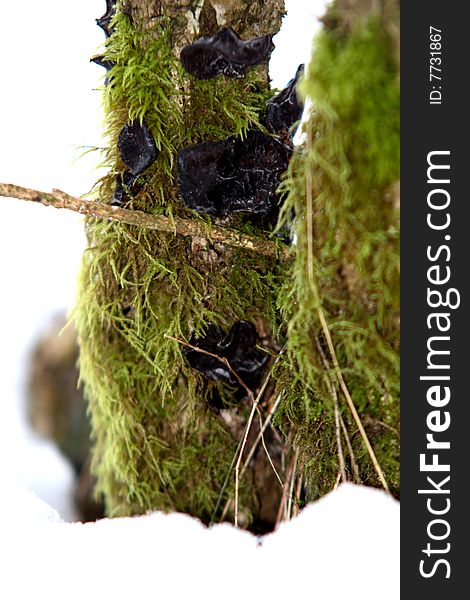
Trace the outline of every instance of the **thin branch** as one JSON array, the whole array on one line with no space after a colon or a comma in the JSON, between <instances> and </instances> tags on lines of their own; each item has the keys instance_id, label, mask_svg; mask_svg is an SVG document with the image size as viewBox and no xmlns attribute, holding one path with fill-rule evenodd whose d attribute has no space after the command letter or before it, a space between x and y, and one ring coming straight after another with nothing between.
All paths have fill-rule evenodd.
<instances>
[{"instance_id":1,"label":"thin branch","mask_svg":"<svg viewBox=\"0 0 470 600\"><path fill-rule=\"evenodd\" d=\"M342 479L342 483L347 481L344 456L341 439L340 414L339 415L338 399L336 393L336 389L332 386L332 391L334 392L335 402L335 407L334 405L335 413L335 419L336 435L338 451L340 471Z\"/></svg>"},{"instance_id":2,"label":"thin branch","mask_svg":"<svg viewBox=\"0 0 470 600\"><path fill-rule=\"evenodd\" d=\"M219 494L209 525L212 525L215 521L216 516L220 506L225 490L227 486L235 464L240 448L241 448L242 440L240 439L235 453L233 457L228 471ZM228 500L221 517L221 521L225 517L226 511L230 502Z\"/></svg>"},{"instance_id":3,"label":"thin branch","mask_svg":"<svg viewBox=\"0 0 470 600\"><path fill-rule=\"evenodd\" d=\"M355 482L359 484L361 483L360 472L356 461L355 454L353 450L350 438L345 424L343 419L341 415L339 417L342 430L345 438L349 453L352 467L353 469Z\"/></svg>"},{"instance_id":4,"label":"thin branch","mask_svg":"<svg viewBox=\"0 0 470 600\"><path fill-rule=\"evenodd\" d=\"M263 433L263 426L262 417L258 407L257 408L257 413L259 418L260 428L260 433L262 444L264 450L270 465L274 473L282 488L283 488L283 483L281 478L272 460L266 445Z\"/></svg>"},{"instance_id":5,"label":"thin branch","mask_svg":"<svg viewBox=\"0 0 470 600\"><path fill-rule=\"evenodd\" d=\"M266 239L259 238L221 227L175 216L171 218L166 216L146 213L136 210L131 210L94 201L75 197L56 189L51 192L43 192L6 183L0 183L0 196L34 202L47 206L74 211L84 215L112 222L119 222L168 233L176 235L207 238L212 241L247 250L260 254L286 260L289 254L288 248Z\"/></svg>"},{"instance_id":6,"label":"thin branch","mask_svg":"<svg viewBox=\"0 0 470 600\"><path fill-rule=\"evenodd\" d=\"M299 452L297 448L296 449L286 473L285 482L283 487L283 491L277 515L274 529L276 529L281 521L289 519L289 513L288 502L291 503L293 499L292 497L293 483Z\"/></svg>"},{"instance_id":7,"label":"thin branch","mask_svg":"<svg viewBox=\"0 0 470 600\"><path fill-rule=\"evenodd\" d=\"M339 483L341 479L341 474L342 473L338 472L335 483L333 489L334 492L338 487Z\"/></svg>"},{"instance_id":8,"label":"thin branch","mask_svg":"<svg viewBox=\"0 0 470 600\"><path fill-rule=\"evenodd\" d=\"M318 311L320 319L334 367L341 389L355 421L373 464L380 481L384 489L390 494L390 491L381 467L377 459L361 420L345 382L343 376L336 354L323 310L319 304Z\"/></svg>"},{"instance_id":9,"label":"thin branch","mask_svg":"<svg viewBox=\"0 0 470 600\"><path fill-rule=\"evenodd\" d=\"M243 476L263 435L265 431L269 425L272 418L278 407L281 400L282 395L279 393L267 416L261 428L259 433L250 450L244 462L242 469L240 473L240 477L244 477Z\"/></svg>"},{"instance_id":10,"label":"thin branch","mask_svg":"<svg viewBox=\"0 0 470 600\"><path fill-rule=\"evenodd\" d=\"M359 484L361 483L359 471L355 456L347 429L343 419L339 411L338 397L336 392L336 388L329 375L331 370L329 362L324 352L317 335L315 333L315 338L318 350L322 360L328 379L327 385L334 400L335 406L336 433L340 464L340 470L343 480L346 481L344 466L344 459L342 450L340 434L338 431L338 422L341 427L350 456L351 463L354 473L355 482Z\"/></svg>"},{"instance_id":11,"label":"thin branch","mask_svg":"<svg viewBox=\"0 0 470 600\"><path fill-rule=\"evenodd\" d=\"M296 516L299 514L300 510L300 497L302 489L303 481L303 474L302 469L303 468L299 467L300 473L297 482L295 496L294 498L293 515Z\"/></svg>"},{"instance_id":12,"label":"thin branch","mask_svg":"<svg viewBox=\"0 0 470 600\"><path fill-rule=\"evenodd\" d=\"M234 519L235 527L238 527L238 510L239 488L240 470L240 466L247 440L249 432L251 428L252 422L260 400L263 395L271 375L272 369L271 369L262 386L256 398L254 399L251 411L246 425L242 443L238 456L238 458L235 467L235 496Z\"/></svg>"},{"instance_id":13,"label":"thin branch","mask_svg":"<svg viewBox=\"0 0 470 600\"><path fill-rule=\"evenodd\" d=\"M343 483L347 480L346 473L344 456L341 438L341 436L339 402L335 384L330 380L330 366L326 356L322 348L317 335L315 333L315 341L325 369L327 380L327 384L330 394L333 399L335 416L336 438L340 471Z\"/></svg>"},{"instance_id":14,"label":"thin branch","mask_svg":"<svg viewBox=\"0 0 470 600\"><path fill-rule=\"evenodd\" d=\"M247 456L240 472L240 479L242 478L263 436L265 431L270 424L272 417L275 413L283 396L279 394L269 412L262 427ZM222 521L225 517L231 504L230 498L226 503L222 512L221 519ZM241 438L229 471L230 474L234 464L235 460L238 456L243 439Z\"/></svg>"},{"instance_id":15,"label":"thin branch","mask_svg":"<svg viewBox=\"0 0 470 600\"><path fill-rule=\"evenodd\" d=\"M295 448L295 451L293 460L293 464L291 472L289 490L287 499L286 516L286 520L290 520L292 515L292 510L294 499L293 497L294 483L297 470L297 466L299 454L299 448Z\"/></svg>"}]
</instances>

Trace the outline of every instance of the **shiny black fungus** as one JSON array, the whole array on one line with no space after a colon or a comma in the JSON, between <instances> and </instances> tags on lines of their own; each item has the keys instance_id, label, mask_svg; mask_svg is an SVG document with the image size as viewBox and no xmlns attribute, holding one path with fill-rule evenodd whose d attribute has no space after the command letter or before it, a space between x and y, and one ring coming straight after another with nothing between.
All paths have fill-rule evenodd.
<instances>
[{"instance_id":1,"label":"shiny black fungus","mask_svg":"<svg viewBox=\"0 0 470 600\"><path fill-rule=\"evenodd\" d=\"M192 44L186 46L181 50L180 59L185 70L198 79L208 79L222 74L233 77L243 77L248 67L259 64L266 60L274 47L271 36L267 35L244 41L230 27L225 27L212 37L202 37Z\"/></svg>"},{"instance_id":2,"label":"shiny black fungus","mask_svg":"<svg viewBox=\"0 0 470 600\"><path fill-rule=\"evenodd\" d=\"M136 182L138 176L133 174L129 171L126 171L116 176L116 186L113 200L111 201L111 205L116 206L121 206L129 200L131 196L137 193L142 187Z\"/></svg>"},{"instance_id":3,"label":"shiny black fungus","mask_svg":"<svg viewBox=\"0 0 470 600\"><path fill-rule=\"evenodd\" d=\"M233 324L227 335L215 324L209 324L203 337L197 338L193 336L189 339L190 344L227 360L231 367L249 389L254 390L260 382L264 367L268 358L266 354L255 347L259 340L255 327L251 323L244 321L238 321ZM185 348L183 353L190 366L203 374L208 380L230 386L234 389L233 400L240 400L246 396L246 391L226 364L214 357L190 348ZM220 408L224 405L217 392L214 389L208 399L209 404L215 408Z\"/></svg>"},{"instance_id":4,"label":"shiny black fungus","mask_svg":"<svg viewBox=\"0 0 470 600\"><path fill-rule=\"evenodd\" d=\"M116 12L116 6L117 0L106 0L106 11L103 16L96 20L97 25L103 30L107 38L113 33L114 29L110 26L110 22L112 18Z\"/></svg>"},{"instance_id":5,"label":"shiny black fungus","mask_svg":"<svg viewBox=\"0 0 470 600\"><path fill-rule=\"evenodd\" d=\"M125 125L120 132L118 140L118 145L122 159L133 175L137 175L141 173L156 160L158 153L155 142L149 130L145 124L138 121L134 121Z\"/></svg>"},{"instance_id":6,"label":"shiny black fungus","mask_svg":"<svg viewBox=\"0 0 470 600\"><path fill-rule=\"evenodd\" d=\"M303 111L303 104L298 95L296 88L299 79L302 75L304 70L304 65L299 65L295 76L282 91L268 101L265 114L265 122L267 126L273 133L282 134L289 131L292 136L296 132L291 130L294 124L301 119Z\"/></svg>"},{"instance_id":7,"label":"shiny black fungus","mask_svg":"<svg viewBox=\"0 0 470 600\"><path fill-rule=\"evenodd\" d=\"M105 59L103 55L99 55L94 57L90 59L90 62L92 62L104 68L108 71L112 69L115 65L116 64L112 61L107 59Z\"/></svg>"},{"instance_id":8,"label":"shiny black fungus","mask_svg":"<svg viewBox=\"0 0 470 600\"><path fill-rule=\"evenodd\" d=\"M96 56L90 59L90 62L93 62L99 66L104 67L108 73L115 65L113 61L105 59L103 55L99 55L101 56ZM107 85L111 82L109 77L105 77L104 81L105 85Z\"/></svg>"},{"instance_id":9,"label":"shiny black fungus","mask_svg":"<svg viewBox=\"0 0 470 600\"><path fill-rule=\"evenodd\" d=\"M155 142L149 130L145 124L137 121L133 121L125 125L120 132L118 140L118 146L123 161L128 168L122 173L117 175L115 193L111 205L120 206L126 202L141 189L141 185L137 181L138 176L156 160L158 153Z\"/></svg>"},{"instance_id":10,"label":"shiny black fungus","mask_svg":"<svg viewBox=\"0 0 470 600\"><path fill-rule=\"evenodd\" d=\"M279 210L279 198L276 192L282 174L286 171L293 149L282 141L255 130L250 130L244 140L232 136L221 142L206 142L187 147L179 152L177 162L179 186L183 200L187 207L206 214L221 217L235 213L241 213L254 224L260 227L266 227L276 221Z\"/></svg>"}]
</instances>

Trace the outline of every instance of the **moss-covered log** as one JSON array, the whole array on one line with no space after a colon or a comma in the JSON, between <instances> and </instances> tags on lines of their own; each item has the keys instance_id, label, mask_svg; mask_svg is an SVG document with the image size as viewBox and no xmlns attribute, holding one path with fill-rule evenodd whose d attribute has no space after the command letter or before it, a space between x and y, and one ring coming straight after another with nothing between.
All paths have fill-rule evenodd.
<instances>
[{"instance_id":1,"label":"moss-covered log","mask_svg":"<svg viewBox=\"0 0 470 600\"><path fill-rule=\"evenodd\" d=\"M296 151L283 185L285 201L280 224L296 232L291 264L199 236L190 238L122 223L88 221L89 248L85 254L75 315L79 333L81 378L88 398L95 446L93 468L110 515L127 515L153 509L184 511L208 521L231 515L234 493L233 469L255 394L274 368L273 375L260 398L259 421L265 423L263 444L259 443L258 415L247 438L238 494L240 523L258 531L273 527L276 521L292 514L303 502L328 492L340 476L378 486L386 480L394 493L398 493L398 232L397 209L398 149L398 84L393 39L398 20L394 3L368 6L361 18L351 19L351 10L365 3L349 1L347 8L339 0L328 13L301 91L313 101L306 143ZM104 56L112 65L103 94L109 147L105 159L110 173L96 185L100 202L112 203L117 179L126 169L117 144L124 124L144 121L158 149L158 159L139 176L139 188L128 198L126 208L204 223L210 219L184 207L177 185L176 158L179 151L194 143L245 137L250 129L265 130L261 120L270 91L266 63L252 68L244 78L217 77L199 82L183 71L178 56L181 48L201 35L212 36L222 25L232 26L243 39L278 31L284 3L236 0L194 2L186 6L163 1L133 0L119 2ZM218 328L226 334L237 320L255 324L260 346L267 358L263 377L240 402L240 389L209 382L185 360L185 345ZM235 216L210 218L212 223L266 239L267 233ZM215 393L220 407L210 407Z\"/></svg>"},{"instance_id":2,"label":"moss-covered log","mask_svg":"<svg viewBox=\"0 0 470 600\"><path fill-rule=\"evenodd\" d=\"M202 334L211 322L227 332L237 319L255 323L268 357L278 349L270 334L276 319L276 298L283 267L275 259L201 237L186 238L122 224L88 222L89 249L84 259L76 316L81 349L80 370L87 393L95 441L94 468L110 514L121 515L155 509L185 511L210 521L230 469L249 409L249 400L229 411L215 412L204 400L217 384L206 385L203 376L189 366L183 355L184 347L172 338L185 340ZM283 2L211 3L184 9L168 2L123 2L112 22L114 31L107 41L105 57L113 63L105 93L105 109L109 147L106 158L111 173L98 183L99 200L108 204L113 198L116 174L125 168L118 150L118 134L128 121L144 120L160 152L157 161L144 173L141 191L132 198L130 208L174 218L187 217L205 224L207 219L185 208L178 194L175 163L178 151L196 142L224 140L227 136L244 136L250 128L258 128L266 100L270 97L266 63L253 68L244 79L217 78L199 82L184 72L178 59L179 48L198 37L198 23L207 30L209 18L215 27L234 23L241 38L277 32L281 21ZM244 522L274 519L265 516L257 485L272 488L274 476L261 448L260 458L242 479L240 507ZM233 404L231 391L217 386L227 406ZM225 218L222 225L240 229L240 218ZM222 499L233 497L234 485L232 475ZM245 226L241 228L265 239L264 233Z\"/></svg>"},{"instance_id":3,"label":"moss-covered log","mask_svg":"<svg viewBox=\"0 0 470 600\"><path fill-rule=\"evenodd\" d=\"M399 96L397 62L398 2L338 1L333 3L324 19L325 27L316 40L312 61L302 88L303 94L312 101L311 115L306 128L306 141L291 163L291 174L286 184L289 194L284 207L284 219L288 220L293 210L296 214L295 229L297 236L294 266L281 295L281 309L288 326L287 358L278 375L286 389L286 400L280 410L294 427L305 466L305 475L314 495L321 495L333 486L339 469L334 447L346 455L346 477L377 486L378 478L398 496L399 491ZM340 412L342 433L349 431L349 439L338 448L336 411ZM358 411L364 430L350 412L351 401ZM365 446L366 437L370 441L372 453ZM374 453L380 468L373 466Z\"/></svg>"}]
</instances>

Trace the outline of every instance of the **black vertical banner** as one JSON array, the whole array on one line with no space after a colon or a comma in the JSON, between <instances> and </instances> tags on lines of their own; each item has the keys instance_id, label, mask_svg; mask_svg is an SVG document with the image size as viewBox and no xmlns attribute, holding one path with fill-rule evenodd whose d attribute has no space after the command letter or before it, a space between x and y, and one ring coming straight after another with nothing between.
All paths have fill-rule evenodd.
<instances>
[{"instance_id":1,"label":"black vertical banner","mask_svg":"<svg viewBox=\"0 0 470 600\"><path fill-rule=\"evenodd\" d=\"M401 125L402 147L401 157L402 289L402 375L401 426L402 430L401 559L401 580L402 598L468 598L470 497L470 319L469 309L470 197L467 183L470 177L470 104L467 91L470 72L467 63L470 36L469 3L429 1L401 3Z\"/></svg>"}]
</instances>

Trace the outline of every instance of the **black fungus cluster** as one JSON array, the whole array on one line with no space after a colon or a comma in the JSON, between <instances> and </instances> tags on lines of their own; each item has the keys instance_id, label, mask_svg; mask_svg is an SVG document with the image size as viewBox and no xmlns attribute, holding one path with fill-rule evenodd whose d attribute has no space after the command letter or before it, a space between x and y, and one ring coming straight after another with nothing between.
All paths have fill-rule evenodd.
<instances>
[{"instance_id":1,"label":"black fungus cluster","mask_svg":"<svg viewBox=\"0 0 470 600\"><path fill-rule=\"evenodd\" d=\"M121 156L128 169L116 177L116 187L114 197L112 204L118 206L124 203L128 198L128 193L132 192L136 193L139 189L137 181L139 175L155 161L158 155L158 151L154 140L148 128L145 124L138 121L132 121L124 126L119 134L118 145Z\"/></svg>"},{"instance_id":2,"label":"black fungus cluster","mask_svg":"<svg viewBox=\"0 0 470 600\"><path fill-rule=\"evenodd\" d=\"M287 87L268 101L262 121L265 125L276 137L264 133L258 130L249 130L244 140L232 136L221 142L205 142L187 147L179 152L177 163L179 188L184 202L187 207L196 211L218 217L239 213L256 226L267 229L276 223L279 214L280 200L277 190L281 176L286 170L293 152L292 137L294 124L302 117L303 105L296 93L296 85L303 70L303 64L298 68L295 78L288 83Z\"/></svg>"},{"instance_id":3,"label":"black fungus cluster","mask_svg":"<svg viewBox=\"0 0 470 600\"><path fill-rule=\"evenodd\" d=\"M197 211L219 217L237 213L248 215L253 223L261 227L266 227L276 221L279 208L276 191L282 174L287 168L292 152L292 147L282 141L256 130L250 130L244 140L236 137L230 137L221 142L206 142L190 146L180 151L177 162L180 191L187 207Z\"/></svg>"},{"instance_id":4,"label":"black fungus cluster","mask_svg":"<svg viewBox=\"0 0 470 600\"><path fill-rule=\"evenodd\" d=\"M230 366L249 389L254 390L259 384L262 376L263 370L268 358L266 354L259 350L256 346L259 340L255 327L247 321L237 321L232 326L227 334L214 324L209 324L203 337L197 338L193 335L188 342L193 346L215 355L215 357L191 348L186 348L183 353L190 366L204 375L209 381L218 382L234 388L233 400L239 401L246 396L246 390L228 366L216 357L226 359ZM225 405L215 389L207 398L209 405L215 408L221 408Z\"/></svg>"},{"instance_id":5,"label":"black fungus cluster","mask_svg":"<svg viewBox=\"0 0 470 600\"><path fill-rule=\"evenodd\" d=\"M222 74L231 77L240 77L244 76L248 68L261 63L265 61L274 47L271 36L267 35L244 41L229 27L225 27L212 37L201 37L195 42L181 49L180 58L182 65L186 71L198 79L209 79Z\"/></svg>"}]
</instances>

